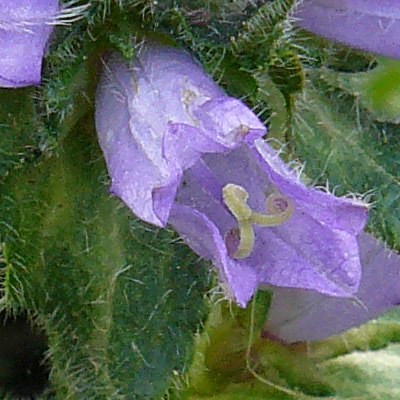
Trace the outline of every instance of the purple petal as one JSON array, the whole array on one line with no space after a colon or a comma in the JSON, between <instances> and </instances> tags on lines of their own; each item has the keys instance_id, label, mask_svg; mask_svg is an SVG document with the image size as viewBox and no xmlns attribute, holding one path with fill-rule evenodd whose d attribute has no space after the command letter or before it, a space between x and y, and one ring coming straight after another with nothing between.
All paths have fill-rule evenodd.
<instances>
[{"instance_id":1,"label":"purple petal","mask_svg":"<svg viewBox=\"0 0 400 400\"><path fill-rule=\"evenodd\" d=\"M257 276L257 285L248 285L242 274L237 273L229 276L229 280L225 280L237 302L243 305L243 299L249 299L258 285L273 284L278 286L308 288L332 295L348 297L357 291L360 279L361 266L356 236L364 227L367 217L367 208L365 204L347 199L340 199L326 193L307 188L298 181L297 177L290 173L271 148L261 140L257 140L251 147L245 145L235 150L221 154L207 154L184 173L184 179L177 193L177 203L199 213L219 232L218 239L213 248L219 251L203 253L197 249L198 254L214 261L222 277L227 276L226 269L230 268L236 271L253 271L252 275ZM222 202L222 189L228 182L242 186L250 194L249 203L252 209L261 212L265 209L266 192L277 189L283 195L293 201L295 208L294 214L288 221L277 227L255 227L256 239L254 249L248 258L241 260L234 260L227 249L226 239L238 224ZM186 226L188 219L175 213L170 222L189 244L201 240L213 241L215 234L209 237L209 231L194 226ZM224 252L230 256L229 268L226 260L220 256L222 243L225 247ZM251 288L251 292L243 291Z\"/></svg>"},{"instance_id":2,"label":"purple petal","mask_svg":"<svg viewBox=\"0 0 400 400\"><path fill-rule=\"evenodd\" d=\"M220 276L220 280L225 283L224 287L228 295L232 296L240 306L245 307L248 302L257 289L258 281L256 270L246 263L234 261L228 254L226 246L220 232L217 228L205 215L190 207L180 205L176 205L171 209L170 223L179 233L188 245L199 255L207 259L213 260L218 270Z\"/></svg>"},{"instance_id":3,"label":"purple petal","mask_svg":"<svg viewBox=\"0 0 400 400\"><path fill-rule=\"evenodd\" d=\"M218 132L221 142L230 148L234 147L243 140L250 143L256 139L262 137L266 132L266 128L259 120L249 108L243 107L242 103L236 99L224 96L209 100L197 109L194 115L199 119L203 129L207 132Z\"/></svg>"},{"instance_id":4,"label":"purple petal","mask_svg":"<svg viewBox=\"0 0 400 400\"><path fill-rule=\"evenodd\" d=\"M355 235L361 232L365 225L368 215L368 209L365 204L360 201L340 198L320 190L310 189L304 186L301 182L286 166L273 149L261 141L257 141L253 147L254 153L262 167L265 170L273 184L294 198L299 207L313 218L324 223L334 229L343 230Z\"/></svg>"},{"instance_id":5,"label":"purple petal","mask_svg":"<svg viewBox=\"0 0 400 400\"><path fill-rule=\"evenodd\" d=\"M42 60L47 42L52 30L51 23L59 11L58 0L0 0L1 15L0 16L0 87L8 87L13 88L32 85L40 83L40 79Z\"/></svg>"},{"instance_id":6,"label":"purple petal","mask_svg":"<svg viewBox=\"0 0 400 400\"><path fill-rule=\"evenodd\" d=\"M96 116L96 123L99 141L105 156L112 181L111 191L122 199L138 217L159 226L165 226L183 170L194 164L204 152L223 152L245 139L244 130L253 137L265 134L265 128L246 106L239 101L226 96L223 92L189 55L178 49L146 45L141 50L137 59L129 66L116 56L112 56L106 61L105 70L97 93ZM226 107L238 114L227 118ZM210 115L212 108L216 112Z\"/></svg>"},{"instance_id":7,"label":"purple petal","mask_svg":"<svg viewBox=\"0 0 400 400\"><path fill-rule=\"evenodd\" d=\"M294 16L298 19L297 24L310 31L330 39L338 41L364 50L394 58L400 58L400 6L398 0L304 0L299 7Z\"/></svg>"},{"instance_id":8,"label":"purple petal","mask_svg":"<svg viewBox=\"0 0 400 400\"><path fill-rule=\"evenodd\" d=\"M346 299L330 297L311 291L295 289L273 288L273 299L269 313L266 328L267 332L289 343L301 341L311 341L323 339L364 323L399 305L400 305L400 256L392 251L385 248L384 244L367 234L363 233L358 238L363 269L362 278L359 289L353 299Z\"/></svg>"},{"instance_id":9,"label":"purple petal","mask_svg":"<svg viewBox=\"0 0 400 400\"><path fill-rule=\"evenodd\" d=\"M203 153L213 153L224 152L227 148L204 134L204 131L192 126L186 124L170 123L167 128L166 133L163 139L163 156L171 163L175 163L177 168L187 169L196 163Z\"/></svg>"}]
</instances>

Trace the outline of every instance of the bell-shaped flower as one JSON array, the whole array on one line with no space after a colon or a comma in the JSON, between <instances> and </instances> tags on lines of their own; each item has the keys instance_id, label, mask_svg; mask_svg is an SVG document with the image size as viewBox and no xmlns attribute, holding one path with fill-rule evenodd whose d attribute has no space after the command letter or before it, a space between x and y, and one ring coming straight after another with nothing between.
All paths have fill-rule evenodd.
<instances>
[{"instance_id":1,"label":"bell-shaped flower","mask_svg":"<svg viewBox=\"0 0 400 400\"><path fill-rule=\"evenodd\" d=\"M49 37L55 25L73 22L79 17L86 6L79 6L73 7L74 2L70 2L68 7L60 9L58 0L0 0L0 87L16 88L40 83L42 60Z\"/></svg>"},{"instance_id":2,"label":"bell-shaped flower","mask_svg":"<svg viewBox=\"0 0 400 400\"><path fill-rule=\"evenodd\" d=\"M345 44L374 53L397 59L400 59L400 5L398 0L303 0L295 12L296 24L314 33Z\"/></svg>"},{"instance_id":3,"label":"bell-shaped flower","mask_svg":"<svg viewBox=\"0 0 400 400\"><path fill-rule=\"evenodd\" d=\"M384 313L400 305L400 255L386 248L385 245L366 233L362 233L358 238L362 267L362 276L360 286L355 296L356 300L333 297L307 290L279 288L273 288L273 297L266 326L266 332L288 343L320 340L360 325L379 316Z\"/></svg>"},{"instance_id":4,"label":"bell-shaped flower","mask_svg":"<svg viewBox=\"0 0 400 400\"><path fill-rule=\"evenodd\" d=\"M368 207L360 201L336 197L323 191L307 188L294 172L290 171L263 139L266 129L250 109L241 102L226 95L188 54L175 48L146 45L139 52L136 59L128 65L116 55L109 56L104 62L104 72L98 89L96 105L96 124L99 141L104 154L111 180L111 192L120 198L141 219L161 227L170 223L191 248L202 257L212 260L218 271L223 285L238 304L244 307L260 285L269 284L286 287L309 289L334 296L351 297L358 289L361 270L357 237L366 223Z\"/></svg>"}]
</instances>

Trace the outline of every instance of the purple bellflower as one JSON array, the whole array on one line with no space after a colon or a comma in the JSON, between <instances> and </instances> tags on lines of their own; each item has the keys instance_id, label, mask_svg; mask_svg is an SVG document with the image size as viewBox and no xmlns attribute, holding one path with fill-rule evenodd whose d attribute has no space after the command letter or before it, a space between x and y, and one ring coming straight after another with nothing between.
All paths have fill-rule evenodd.
<instances>
[{"instance_id":1,"label":"purple bellflower","mask_svg":"<svg viewBox=\"0 0 400 400\"><path fill-rule=\"evenodd\" d=\"M0 87L16 88L40 83L42 60L48 40L54 25L74 22L86 6L79 6L60 9L58 0L0 0ZM73 1L68 4L73 6Z\"/></svg>"},{"instance_id":2,"label":"purple bellflower","mask_svg":"<svg viewBox=\"0 0 400 400\"><path fill-rule=\"evenodd\" d=\"M314 33L339 42L361 49L396 59L400 59L400 4L398 0L303 0L295 12L296 24Z\"/></svg>"},{"instance_id":3,"label":"purple bellflower","mask_svg":"<svg viewBox=\"0 0 400 400\"><path fill-rule=\"evenodd\" d=\"M400 305L400 255L388 249L380 242L366 233L362 233L358 238L363 269L361 283L358 291L354 297L358 300L331 297L315 292L307 290L280 288L273 288L274 293L266 327L266 332L288 343L320 340L360 325Z\"/></svg>"},{"instance_id":4,"label":"purple bellflower","mask_svg":"<svg viewBox=\"0 0 400 400\"><path fill-rule=\"evenodd\" d=\"M357 237L364 227L369 207L360 201L335 197L322 191L305 187L294 172L290 171L272 148L262 139L267 130L250 109L238 100L226 95L188 54L175 48L145 45L140 50L136 59L129 66L116 55L108 56L98 90L96 104L96 124L99 141L104 154L111 180L111 192L120 198L140 219L161 227L170 224L193 250L202 257L212 260L229 295L243 308L260 285L267 284L286 287L309 289L333 296L348 297L357 292L361 270Z\"/></svg>"}]
</instances>

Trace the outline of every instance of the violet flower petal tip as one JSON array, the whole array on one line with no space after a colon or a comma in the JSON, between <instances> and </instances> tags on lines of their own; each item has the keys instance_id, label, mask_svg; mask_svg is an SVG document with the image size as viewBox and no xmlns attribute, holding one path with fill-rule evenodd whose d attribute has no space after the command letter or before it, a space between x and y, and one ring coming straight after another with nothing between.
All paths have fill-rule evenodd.
<instances>
[{"instance_id":1,"label":"violet flower petal tip","mask_svg":"<svg viewBox=\"0 0 400 400\"><path fill-rule=\"evenodd\" d=\"M398 0L304 0L294 13L296 24L314 33L339 42L374 53L393 58L400 59L400 9Z\"/></svg>"},{"instance_id":2,"label":"violet flower petal tip","mask_svg":"<svg viewBox=\"0 0 400 400\"><path fill-rule=\"evenodd\" d=\"M22 0L9 1L5 0L1 0L0 5L1 9L0 22L0 86L5 87L13 88L38 84L40 80L42 61L43 56L48 39L52 30L50 23L55 17L59 9L58 0L38 0L34 1Z\"/></svg>"},{"instance_id":3,"label":"violet flower petal tip","mask_svg":"<svg viewBox=\"0 0 400 400\"><path fill-rule=\"evenodd\" d=\"M80 18L87 5L64 7L60 8L58 0L0 0L0 87L15 88L40 84L42 61L51 34L55 25L65 25L73 22Z\"/></svg>"},{"instance_id":4,"label":"violet flower petal tip","mask_svg":"<svg viewBox=\"0 0 400 400\"><path fill-rule=\"evenodd\" d=\"M311 341L320 340L360 325L400 305L400 255L386 248L384 244L368 234L363 233L358 237L363 273L359 289L351 299L345 299L330 297L311 291L296 289L272 288L274 294L269 313L266 328L268 333L286 342Z\"/></svg>"},{"instance_id":5,"label":"violet flower petal tip","mask_svg":"<svg viewBox=\"0 0 400 400\"><path fill-rule=\"evenodd\" d=\"M307 188L262 139L266 129L250 109L241 102L226 95L188 54L178 49L146 44L130 66L114 55L107 58L96 98L96 128L112 182L112 190L140 218L155 225L164 226L168 221L197 254L212 261L229 296L242 306L246 305L259 286L264 285L310 289L333 296L350 297L357 291L361 276L361 268L357 236L363 229L367 219L368 209L365 204Z\"/></svg>"}]
</instances>

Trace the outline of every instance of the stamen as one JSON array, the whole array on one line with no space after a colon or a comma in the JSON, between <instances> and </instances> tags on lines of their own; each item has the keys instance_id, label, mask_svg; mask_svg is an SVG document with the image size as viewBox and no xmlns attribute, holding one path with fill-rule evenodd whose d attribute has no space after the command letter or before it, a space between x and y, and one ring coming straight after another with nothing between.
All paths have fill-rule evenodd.
<instances>
[{"instance_id":1,"label":"stamen","mask_svg":"<svg viewBox=\"0 0 400 400\"><path fill-rule=\"evenodd\" d=\"M223 200L229 210L237 220L239 237L239 244L233 256L236 259L243 259L248 257L251 253L254 247L255 239L253 224L259 225L263 227L269 227L278 226L285 222L292 216L294 209L292 202L279 193L274 193L268 196L266 200L266 208L269 214L265 214L252 211L247 202L249 195L247 191L241 186L233 184L226 184L222 190Z\"/></svg>"}]
</instances>

